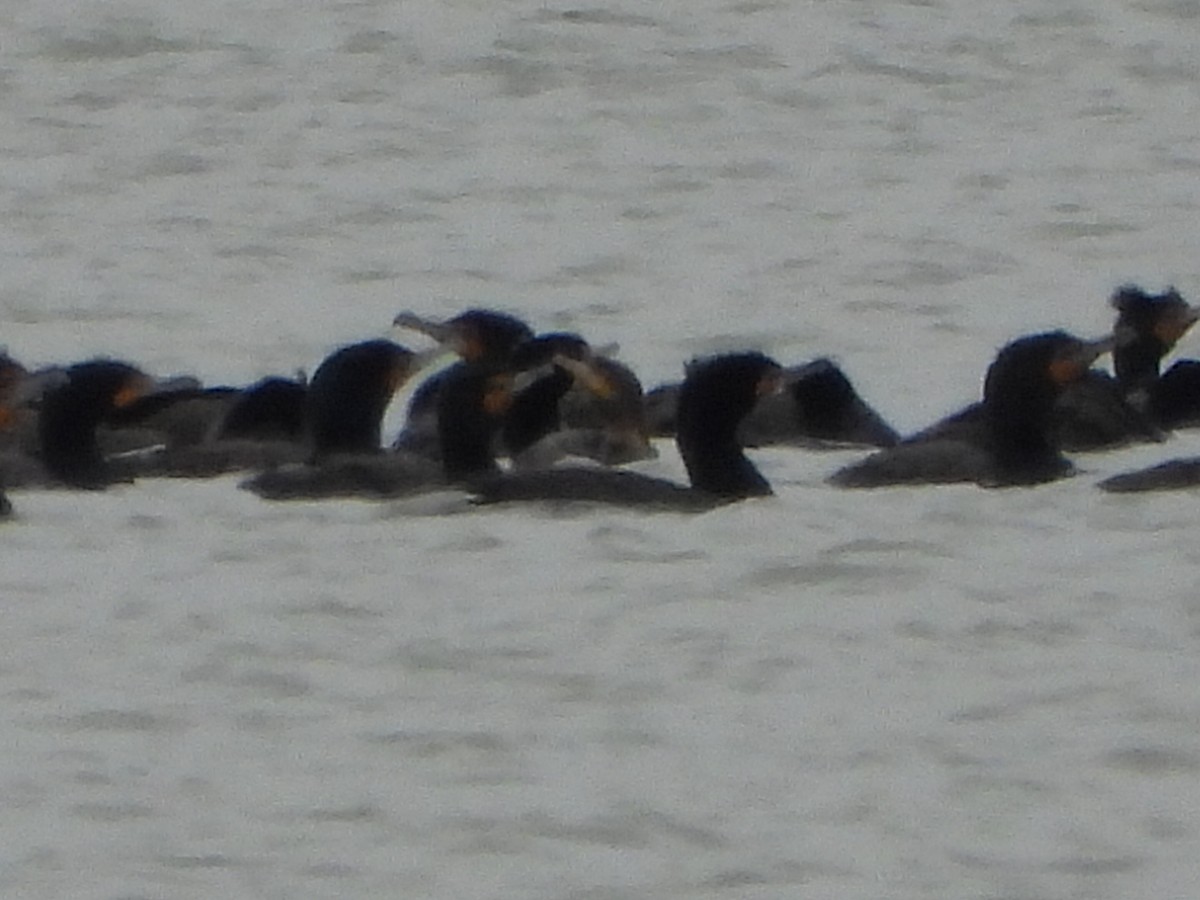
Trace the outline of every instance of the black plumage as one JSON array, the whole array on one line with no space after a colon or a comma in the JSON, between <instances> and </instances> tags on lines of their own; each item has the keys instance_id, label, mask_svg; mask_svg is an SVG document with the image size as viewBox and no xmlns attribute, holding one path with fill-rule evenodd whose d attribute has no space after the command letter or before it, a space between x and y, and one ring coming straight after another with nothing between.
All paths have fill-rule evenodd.
<instances>
[{"instance_id":1,"label":"black plumage","mask_svg":"<svg viewBox=\"0 0 1200 900\"><path fill-rule=\"evenodd\" d=\"M1078 380L1100 353L1110 348L1110 341L1085 342L1060 330L1016 339L1000 351L986 373L982 402L971 416L957 416L891 448L880 451L835 473L829 480L837 486L858 488L905 484L973 482L989 486L1031 485L1046 482L1070 473L1072 466L1061 454L1051 425L1055 403L1064 386Z\"/></svg>"}]
</instances>

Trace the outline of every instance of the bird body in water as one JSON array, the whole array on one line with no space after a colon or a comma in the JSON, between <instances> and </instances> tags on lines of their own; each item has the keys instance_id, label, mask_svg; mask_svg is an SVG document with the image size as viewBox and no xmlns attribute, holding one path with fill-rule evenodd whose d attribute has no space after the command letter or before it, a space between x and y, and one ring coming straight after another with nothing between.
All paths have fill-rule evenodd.
<instances>
[{"instance_id":1,"label":"bird body in water","mask_svg":"<svg viewBox=\"0 0 1200 900\"><path fill-rule=\"evenodd\" d=\"M680 392L676 441L689 478L689 486L635 472L595 468L565 467L541 471L506 473L472 480L470 487L478 503L491 503L520 501L585 502L679 511L700 511L747 498L770 495L773 489L744 453L737 428L758 398L780 387L782 369L775 361L757 352L721 355L692 363Z\"/></svg>"},{"instance_id":2,"label":"bird body in water","mask_svg":"<svg viewBox=\"0 0 1200 900\"><path fill-rule=\"evenodd\" d=\"M1173 287L1159 295L1150 295L1135 287L1125 287L1118 291L1113 302L1131 321L1126 329L1130 336L1114 349L1114 364L1118 380L1127 385L1131 401L1147 414L1158 427L1170 430L1200 425L1200 361L1192 359L1177 360L1164 372L1160 373L1161 360L1200 318L1200 309L1189 305Z\"/></svg>"},{"instance_id":3,"label":"bird body in water","mask_svg":"<svg viewBox=\"0 0 1200 900\"><path fill-rule=\"evenodd\" d=\"M28 423L33 434L33 447L9 446L0 465L0 479L10 488L37 486L64 486L89 489L100 489L114 483L131 480L129 473L105 457L97 441L97 428L121 409L154 390L155 381L135 366L120 361L100 359L28 375L28 385L37 385L37 407Z\"/></svg>"},{"instance_id":4,"label":"bird body in water","mask_svg":"<svg viewBox=\"0 0 1200 900\"><path fill-rule=\"evenodd\" d=\"M1197 381L1193 389L1183 388L1188 361L1177 363L1163 378L1158 377L1161 360L1194 323L1200 311L1189 305L1173 288L1160 295L1149 294L1134 286L1120 287L1109 301L1118 314L1113 333L1113 375L1094 367L1059 392L1047 426L1058 446L1067 451L1098 451L1137 442L1162 441L1166 436L1164 430L1180 426L1190 394L1193 403L1200 399L1200 363L1195 365ZM981 403L973 404L912 437L923 439L949 436L979 426L985 416Z\"/></svg>"},{"instance_id":5,"label":"bird body in water","mask_svg":"<svg viewBox=\"0 0 1200 900\"><path fill-rule=\"evenodd\" d=\"M987 486L1033 485L1069 475L1072 465L1061 455L1051 428L1054 405L1061 390L1082 377L1094 360L1111 347L1111 338L1087 343L1060 330L1016 339L1001 350L987 371L979 414L944 427L931 429L894 447L882 450L835 473L829 480L836 486L858 488L908 484L972 482Z\"/></svg>"},{"instance_id":6,"label":"bird body in water","mask_svg":"<svg viewBox=\"0 0 1200 900\"><path fill-rule=\"evenodd\" d=\"M303 430L304 462L273 467L241 483L244 488L269 499L306 499L359 493L380 495L397 490L397 479L405 480L412 475L380 463L382 418L395 392L419 369L420 356L392 341L379 339L360 342L341 347L326 357L315 371L303 399Z\"/></svg>"},{"instance_id":7,"label":"bird body in water","mask_svg":"<svg viewBox=\"0 0 1200 900\"><path fill-rule=\"evenodd\" d=\"M512 408L499 434L497 452L512 459L514 465L521 468L545 468L568 456L584 457L606 465L618 465L655 456L646 422L641 383L628 367L590 346L580 335L567 332L536 333L521 320L506 313L473 308L443 323L408 312L397 315L392 324L424 333L468 363L510 368L518 378ZM440 452L437 418L437 397L444 373L436 373L417 388L409 403L405 425L392 447L438 459Z\"/></svg>"},{"instance_id":8,"label":"bird body in water","mask_svg":"<svg viewBox=\"0 0 1200 900\"><path fill-rule=\"evenodd\" d=\"M1129 308L1138 314L1138 321L1131 323L1137 342L1131 341L1123 365L1117 365L1117 374L1133 381L1150 416L1165 428L1179 428L1200 424L1200 360L1179 360L1160 376L1159 365L1161 358L1200 316L1200 311L1190 306L1172 289L1160 296L1148 296L1134 288L1124 288L1118 295ZM1186 457L1166 460L1152 466L1111 476L1098 484L1103 491L1114 493L1135 493L1189 489L1200 485L1200 457Z\"/></svg>"},{"instance_id":9,"label":"bird body in water","mask_svg":"<svg viewBox=\"0 0 1200 900\"><path fill-rule=\"evenodd\" d=\"M1060 446L1068 450L1096 450L1137 442L1164 440L1164 431L1184 425L1189 413L1200 416L1200 381L1190 388L1185 386L1189 361L1178 362L1165 374L1160 377L1160 362L1200 317L1200 309L1191 306L1173 288L1155 296L1129 284L1115 291L1109 302L1118 314L1114 327L1113 376L1096 368L1062 391L1055 408L1052 426Z\"/></svg>"},{"instance_id":10,"label":"bird body in water","mask_svg":"<svg viewBox=\"0 0 1200 900\"><path fill-rule=\"evenodd\" d=\"M209 477L237 471L275 469L314 461L338 454L361 454L378 452L380 443L380 421L394 393L419 367L419 356L389 340L367 340L344 345L325 357L308 383L276 377L264 379L245 389L203 389L175 392L156 410L157 397L148 398L119 419L137 423L140 415L173 433L198 429L201 433L165 443L126 461L139 477ZM185 424L174 428L166 423L173 418Z\"/></svg>"},{"instance_id":11,"label":"bird body in water","mask_svg":"<svg viewBox=\"0 0 1200 900\"><path fill-rule=\"evenodd\" d=\"M340 391L330 388L325 399L314 407L312 414L319 418L320 433L331 439L324 442L307 465L282 467L262 473L242 483L242 487L270 500L293 500L339 498L390 499L454 484L461 479L497 469L492 449L496 429L511 396L512 376L505 370L482 364L460 363L448 370L438 395L437 419L443 446L440 463L406 451L384 450L370 440L377 439L380 414L360 423L359 441L351 443L336 434L344 405L338 402Z\"/></svg>"},{"instance_id":12,"label":"bird body in water","mask_svg":"<svg viewBox=\"0 0 1200 900\"><path fill-rule=\"evenodd\" d=\"M138 477L172 477L203 478L303 461L308 453L304 438L304 406L308 387L299 380L271 376L244 388L222 387L198 387L177 389L147 397L115 415L100 435L102 447L123 453L123 463Z\"/></svg>"},{"instance_id":13,"label":"bird body in water","mask_svg":"<svg viewBox=\"0 0 1200 900\"><path fill-rule=\"evenodd\" d=\"M503 422L499 452L510 457L515 468L546 468L567 457L587 458L608 467L656 457L646 423L642 386L630 368L594 349L580 335L563 332L539 334L515 349L511 365L518 378L512 405Z\"/></svg>"},{"instance_id":14,"label":"bird body in water","mask_svg":"<svg viewBox=\"0 0 1200 900\"><path fill-rule=\"evenodd\" d=\"M389 340L380 339L360 342L342 347L327 357L315 371L308 387L304 408L305 435L313 461L341 453L375 453L381 449L381 423L386 408L397 390L414 374L418 365L418 356L406 348Z\"/></svg>"},{"instance_id":15,"label":"bird body in water","mask_svg":"<svg viewBox=\"0 0 1200 900\"><path fill-rule=\"evenodd\" d=\"M198 383L155 392L116 414L108 424L112 431L144 429L153 435L152 440L169 451L233 440L282 441L300 442L303 436L303 409L307 388L302 380L272 376L241 388L229 386L205 387Z\"/></svg>"},{"instance_id":16,"label":"bird body in water","mask_svg":"<svg viewBox=\"0 0 1200 900\"><path fill-rule=\"evenodd\" d=\"M747 446L789 445L816 449L853 444L882 447L893 446L901 437L859 394L842 369L830 359L820 358L810 362L784 369L782 389L759 400L740 426L742 441ZM669 436L675 433L680 384L658 386L645 395L645 413L649 431L659 436Z\"/></svg>"}]
</instances>

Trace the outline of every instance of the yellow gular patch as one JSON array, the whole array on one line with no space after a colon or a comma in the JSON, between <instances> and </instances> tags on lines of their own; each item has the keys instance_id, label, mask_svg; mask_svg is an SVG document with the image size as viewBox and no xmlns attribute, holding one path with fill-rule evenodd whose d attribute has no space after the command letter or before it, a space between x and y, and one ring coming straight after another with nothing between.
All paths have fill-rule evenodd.
<instances>
[{"instance_id":1,"label":"yellow gular patch","mask_svg":"<svg viewBox=\"0 0 1200 900\"><path fill-rule=\"evenodd\" d=\"M1087 367L1076 360L1064 360L1060 359L1050 362L1048 369L1048 375L1054 383L1061 385L1069 384L1079 379L1084 373Z\"/></svg>"},{"instance_id":2,"label":"yellow gular patch","mask_svg":"<svg viewBox=\"0 0 1200 900\"><path fill-rule=\"evenodd\" d=\"M513 380L511 376L497 376L489 380L483 398L483 410L491 417L498 417L504 415L512 405L513 393Z\"/></svg>"},{"instance_id":3,"label":"yellow gular patch","mask_svg":"<svg viewBox=\"0 0 1200 900\"><path fill-rule=\"evenodd\" d=\"M610 380L599 373L589 369L583 379L583 384L588 391L599 398L605 400L612 398L616 394L616 389Z\"/></svg>"},{"instance_id":4,"label":"yellow gular patch","mask_svg":"<svg viewBox=\"0 0 1200 900\"><path fill-rule=\"evenodd\" d=\"M759 397L772 395L782 390L784 382L782 372L778 371L773 371L760 379L756 387L755 394Z\"/></svg>"},{"instance_id":5,"label":"yellow gular patch","mask_svg":"<svg viewBox=\"0 0 1200 900\"><path fill-rule=\"evenodd\" d=\"M151 382L148 377L140 375L131 377L117 392L113 398L113 407L118 408L124 408L139 400L150 388Z\"/></svg>"},{"instance_id":6,"label":"yellow gular patch","mask_svg":"<svg viewBox=\"0 0 1200 900\"><path fill-rule=\"evenodd\" d=\"M464 361L473 362L482 359L484 355L484 345L477 333L471 332L457 336L453 342L453 348Z\"/></svg>"}]
</instances>

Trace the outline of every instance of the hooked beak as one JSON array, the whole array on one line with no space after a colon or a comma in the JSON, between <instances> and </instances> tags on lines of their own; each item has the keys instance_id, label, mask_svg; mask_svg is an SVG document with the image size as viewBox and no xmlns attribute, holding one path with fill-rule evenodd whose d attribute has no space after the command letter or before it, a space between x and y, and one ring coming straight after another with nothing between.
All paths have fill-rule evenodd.
<instances>
[{"instance_id":1,"label":"hooked beak","mask_svg":"<svg viewBox=\"0 0 1200 900\"><path fill-rule=\"evenodd\" d=\"M426 335L441 344L445 344L451 341L453 337L453 329L442 322L422 317L411 311L402 311L395 316L392 323L393 327L415 331Z\"/></svg>"}]
</instances>

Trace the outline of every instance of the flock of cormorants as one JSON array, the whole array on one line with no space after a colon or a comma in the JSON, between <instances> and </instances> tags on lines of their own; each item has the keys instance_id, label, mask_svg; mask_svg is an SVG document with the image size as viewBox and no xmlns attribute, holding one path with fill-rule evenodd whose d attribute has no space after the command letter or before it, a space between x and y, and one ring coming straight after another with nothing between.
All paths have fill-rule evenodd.
<instances>
[{"instance_id":1,"label":"flock of cormorants","mask_svg":"<svg viewBox=\"0 0 1200 900\"><path fill-rule=\"evenodd\" d=\"M591 502L694 511L772 492L742 448L774 444L873 446L877 451L831 475L829 482L849 489L924 483L974 482L986 486L1032 485L1063 477L1072 469L1062 450L1089 450L1163 438L1168 430L1200 424L1200 361L1183 360L1161 373L1161 361L1200 316L1173 288L1157 295L1126 285L1111 297L1117 320L1111 336L1087 342L1060 330L1021 337L1002 348L986 372L981 401L905 439L864 402L842 370L827 358L787 369L761 352L728 353L690 361L682 382L645 392L633 371L575 333L536 333L518 317L475 308L441 322L402 312L392 325L434 338L436 350L418 354L388 339L368 340L342 347L326 358L309 379L272 377L246 387L206 387L190 377L157 381L132 364L106 358L32 371L0 352L0 516L13 509L2 490L46 486L95 489L144 477L203 477L235 472L251 473L241 486L271 500L336 497L396 498L436 488L459 488L481 503L539 500ZM1122 493L1200 485L1200 459L1184 459L1107 479L1100 487ZM655 456L653 437L674 436L689 478L687 486L621 468L626 463ZM401 386L426 372L432 359L454 353L457 362L425 376L411 396L402 433L386 449L381 432L384 412ZM1112 351L1114 375L1092 367L1100 355Z\"/></svg>"}]
</instances>

